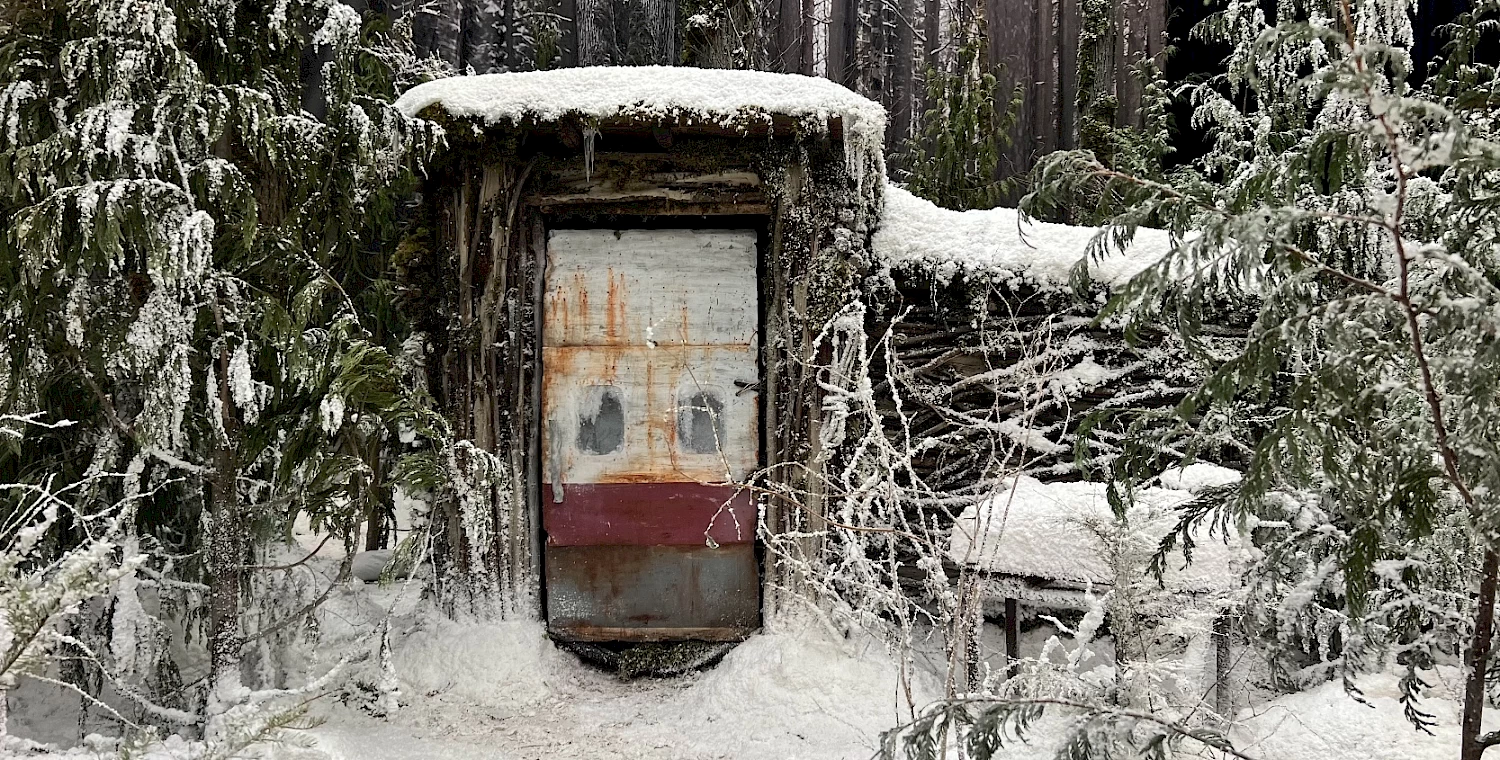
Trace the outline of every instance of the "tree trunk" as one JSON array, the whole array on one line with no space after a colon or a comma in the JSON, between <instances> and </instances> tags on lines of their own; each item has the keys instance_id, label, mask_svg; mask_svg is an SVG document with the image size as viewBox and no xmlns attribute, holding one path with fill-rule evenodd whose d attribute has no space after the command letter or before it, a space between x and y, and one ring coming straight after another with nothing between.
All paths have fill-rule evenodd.
<instances>
[{"instance_id":1,"label":"tree trunk","mask_svg":"<svg viewBox=\"0 0 1500 760\"><path fill-rule=\"evenodd\" d=\"M580 56L582 31L581 10L588 5L581 0L560 0L559 12L566 19L560 23L558 44L559 52L557 66L566 68L583 65Z\"/></svg>"},{"instance_id":2,"label":"tree trunk","mask_svg":"<svg viewBox=\"0 0 1500 760\"><path fill-rule=\"evenodd\" d=\"M804 27L801 20L802 10L801 0L777 0L777 33L775 37L776 49L772 58L779 63L781 72L794 73L802 70L801 52Z\"/></svg>"},{"instance_id":3,"label":"tree trunk","mask_svg":"<svg viewBox=\"0 0 1500 760\"><path fill-rule=\"evenodd\" d=\"M799 16L799 64L797 72L809 76L816 76L815 61L815 34L816 0L801 0L801 6Z\"/></svg>"},{"instance_id":4,"label":"tree trunk","mask_svg":"<svg viewBox=\"0 0 1500 760\"><path fill-rule=\"evenodd\" d=\"M676 63L675 28L676 7L674 0L627 0L629 24L622 27L617 23L616 27L624 39L621 45L625 52L624 63L628 65L672 65Z\"/></svg>"},{"instance_id":5,"label":"tree trunk","mask_svg":"<svg viewBox=\"0 0 1500 760\"><path fill-rule=\"evenodd\" d=\"M858 42L859 17L858 0L831 0L831 15L828 33L826 75L830 80L846 86L852 86L855 81L854 57Z\"/></svg>"},{"instance_id":6,"label":"tree trunk","mask_svg":"<svg viewBox=\"0 0 1500 760\"><path fill-rule=\"evenodd\" d=\"M423 14L423 18L434 18L430 48L439 58L449 63L462 73L464 62L462 54L463 42L462 24L463 6L461 0L442 0L440 13L433 17Z\"/></svg>"},{"instance_id":7,"label":"tree trunk","mask_svg":"<svg viewBox=\"0 0 1500 760\"><path fill-rule=\"evenodd\" d=\"M210 573L210 663L215 679L238 668L240 656L239 600L246 542L246 529L242 524L236 487L235 451L232 442L219 446L214 457L215 470L212 481L212 507L208 546L208 565ZM226 418L226 428L231 424Z\"/></svg>"},{"instance_id":8,"label":"tree trunk","mask_svg":"<svg viewBox=\"0 0 1500 760\"><path fill-rule=\"evenodd\" d=\"M922 113L935 108L939 105L929 97L927 86L930 73L940 72L945 68L941 59L942 43L942 8L940 0L923 0L923 37L922 44L924 55L921 70L923 86L919 97Z\"/></svg>"},{"instance_id":9,"label":"tree trunk","mask_svg":"<svg viewBox=\"0 0 1500 760\"><path fill-rule=\"evenodd\" d=\"M615 38L613 4L608 0L576 0L577 65L582 66L609 65L614 63L615 53L613 42Z\"/></svg>"},{"instance_id":10,"label":"tree trunk","mask_svg":"<svg viewBox=\"0 0 1500 760\"><path fill-rule=\"evenodd\" d=\"M1231 621L1228 611L1221 611L1214 619L1212 633L1215 645L1215 657L1214 708L1216 713L1227 719L1231 709L1229 684L1230 664L1232 655L1230 643L1230 625Z\"/></svg>"},{"instance_id":11,"label":"tree trunk","mask_svg":"<svg viewBox=\"0 0 1500 760\"><path fill-rule=\"evenodd\" d=\"M1482 721L1486 696L1486 673L1491 655L1497 582L1497 573L1500 569L1500 558L1494 549L1485 552L1482 564L1480 586L1476 603L1474 633L1466 656L1467 678L1463 708L1461 760L1480 760L1489 745L1496 742L1497 736L1482 735Z\"/></svg>"},{"instance_id":12,"label":"tree trunk","mask_svg":"<svg viewBox=\"0 0 1500 760\"><path fill-rule=\"evenodd\" d=\"M502 43L500 36L500 25L504 19L504 8L495 0L471 0L465 4L463 29L465 66L477 74L494 73L500 71Z\"/></svg>"},{"instance_id":13,"label":"tree trunk","mask_svg":"<svg viewBox=\"0 0 1500 760\"><path fill-rule=\"evenodd\" d=\"M912 105L914 101L915 32L913 25L916 17L916 0L898 0L891 55L890 112L891 117L887 141L888 153L893 159L900 156L911 133L912 115ZM898 158L894 169L902 169Z\"/></svg>"}]
</instances>

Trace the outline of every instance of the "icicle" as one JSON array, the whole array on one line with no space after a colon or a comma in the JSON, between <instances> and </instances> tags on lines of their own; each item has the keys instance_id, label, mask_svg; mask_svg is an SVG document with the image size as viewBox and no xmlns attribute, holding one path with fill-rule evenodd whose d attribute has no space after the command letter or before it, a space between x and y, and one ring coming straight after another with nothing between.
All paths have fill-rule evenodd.
<instances>
[{"instance_id":1,"label":"icicle","mask_svg":"<svg viewBox=\"0 0 1500 760\"><path fill-rule=\"evenodd\" d=\"M594 146L595 138L599 135L597 125L593 124L588 124L583 127L582 131L584 146L585 177L586 181L590 180L594 164Z\"/></svg>"}]
</instances>

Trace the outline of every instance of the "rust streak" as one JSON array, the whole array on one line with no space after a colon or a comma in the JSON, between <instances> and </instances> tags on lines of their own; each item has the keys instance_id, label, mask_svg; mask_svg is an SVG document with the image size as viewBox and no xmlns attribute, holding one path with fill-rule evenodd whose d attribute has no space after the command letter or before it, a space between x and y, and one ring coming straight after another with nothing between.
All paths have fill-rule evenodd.
<instances>
[{"instance_id":1,"label":"rust streak","mask_svg":"<svg viewBox=\"0 0 1500 760\"><path fill-rule=\"evenodd\" d=\"M589 294L585 274L581 271L574 274L574 288L577 292L578 306L578 313L580 328L586 332L590 324ZM576 340L583 336L575 336L569 335L570 340Z\"/></svg>"},{"instance_id":2,"label":"rust streak","mask_svg":"<svg viewBox=\"0 0 1500 760\"><path fill-rule=\"evenodd\" d=\"M608 284L607 290L605 336L611 343L619 339L619 324L623 316L623 312L619 288L620 284L617 279L615 270L611 267L607 271Z\"/></svg>"}]
</instances>

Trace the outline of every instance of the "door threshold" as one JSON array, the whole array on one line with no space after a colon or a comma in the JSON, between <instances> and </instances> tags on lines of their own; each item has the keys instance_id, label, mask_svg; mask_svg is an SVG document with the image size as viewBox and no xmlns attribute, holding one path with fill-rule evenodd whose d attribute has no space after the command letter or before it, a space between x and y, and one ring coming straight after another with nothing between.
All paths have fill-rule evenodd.
<instances>
[{"instance_id":1,"label":"door threshold","mask_svg":"<svg viewBox=\"0 0 1500 760\"><path fill-rule=\"evenodd\" d=\"M569 641L594 642L663 642L686 641L730 642L742 641L758 630L757 628L715 627L613 627L582 625L563 626L549 626L548 631L553 638Z\"/></svg>"}]
</instances>

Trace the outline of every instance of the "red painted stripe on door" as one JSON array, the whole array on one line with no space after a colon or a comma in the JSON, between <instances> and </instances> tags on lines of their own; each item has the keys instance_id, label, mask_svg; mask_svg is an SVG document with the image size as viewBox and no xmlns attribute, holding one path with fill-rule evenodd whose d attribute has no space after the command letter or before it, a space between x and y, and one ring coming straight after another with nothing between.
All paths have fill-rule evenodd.
<instances>
[{"instance_id":1,"label":"red painted stripe on door","mask_svg":"<svg viewBox=\"0 0 1500 760\"><path fill-rule=\"evenodd\" d=\"M569 484L563 486L564 498L561 503L553 503L551 484L542 485L543 519L550 546L610 545L706 545L706 535L719 544L749 543L754 541L757 511L749 493L731 486L688 483L655 482L649 483Z\"/></svg>"}]
</instances>

